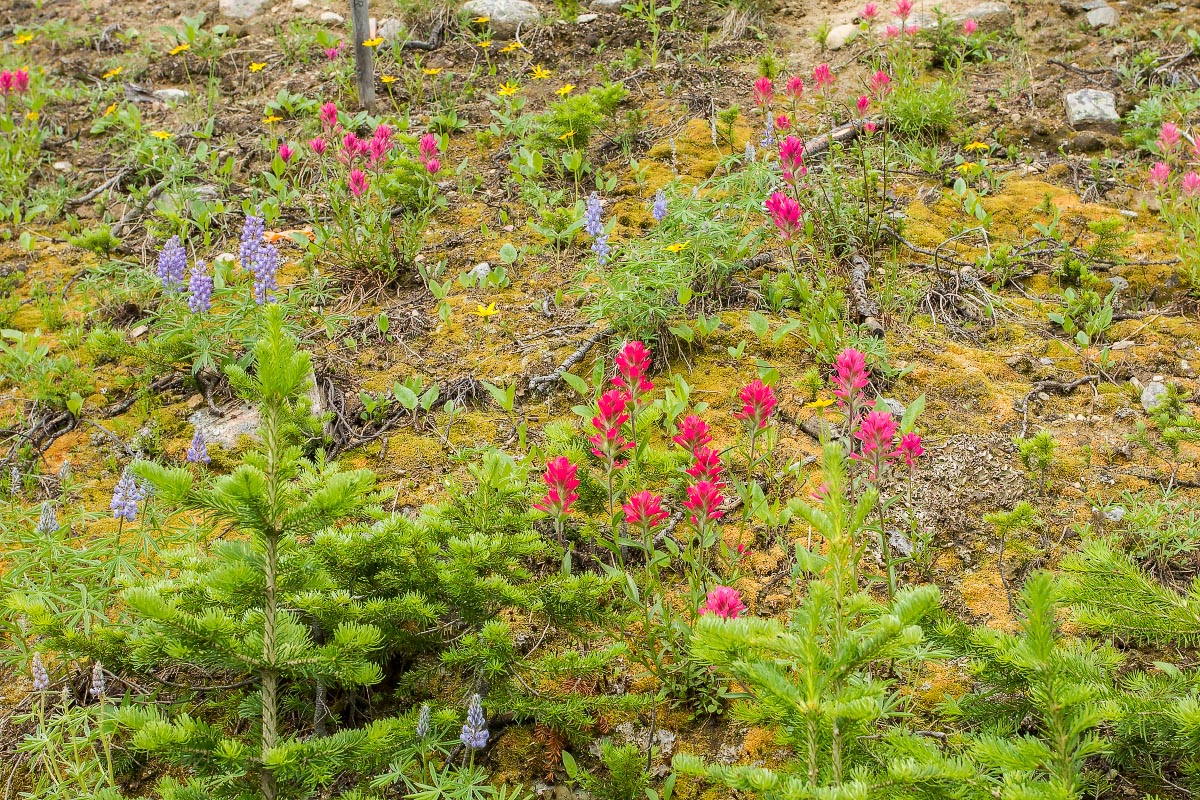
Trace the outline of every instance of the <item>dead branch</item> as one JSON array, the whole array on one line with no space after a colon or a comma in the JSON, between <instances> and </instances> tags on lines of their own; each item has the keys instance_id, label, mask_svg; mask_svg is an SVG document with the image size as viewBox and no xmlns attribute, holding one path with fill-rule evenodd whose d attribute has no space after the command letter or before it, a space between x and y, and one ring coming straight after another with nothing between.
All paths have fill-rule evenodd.
<instances>
[{"instance_id":1,"label":"dead branch","mask_svg":"<svg viewBox=\"0 0 1200 800\"><path fill-rule=\"evenodd\" d=\"M1021 435L1022 439L1027 432L1028 410L1029 404L1033 397L1039 393L1046 392L1053 392L1059 394L1068 394L1076 388L1082 385L1096 383L1099 379L1099 375L1087 375L1072 381L1064 382L1049 380L1040 381L1034 384L1029 391L1015 406L1015 410L1021 413L1023 417Z\"/></svg>"},{"instance_id":2,"label":"dead branch","mask_svg":"<svg viewBox=\"0 0 1200 800\"><path fill-rule=\"evenodd\" d=\"M552 372L543 376L537 376L530 379L529 386L531 391L545 392L561 378L562 374L584 358L593 346L615 333L616 329L611 327L597 332L587 339Z\"/></svg>"},{"instance_id":3,"label":"dead branch","mask_svg":"<svg viewBox=\"0 0 1200 800\"><path fill-rule=\"evenodd\" d=\"M883 326L878 320L879 312L878 306L868 292L866 280L870 269L870 263L860 254L855 254L850 257L852 267L849 288L854 312L858 322L864 326L871 335L877 338L882 338L885 333Z\"/></svg>"},{"instance_id":4,"label":"dead branch","mask_svg":"<svg viewBox=\"0 0 1200 800\"><path fill-rule=\"evenodd\" d=\"M844 144L854 140L865 128L866 124L870 122L875 125L877 129L883 127L884 123L878 120L855 120L837 127L828 133L822 134L805 142L803 153L806 161L811 161L825 154L834 142Z\"/></svg>"}]
</instances>

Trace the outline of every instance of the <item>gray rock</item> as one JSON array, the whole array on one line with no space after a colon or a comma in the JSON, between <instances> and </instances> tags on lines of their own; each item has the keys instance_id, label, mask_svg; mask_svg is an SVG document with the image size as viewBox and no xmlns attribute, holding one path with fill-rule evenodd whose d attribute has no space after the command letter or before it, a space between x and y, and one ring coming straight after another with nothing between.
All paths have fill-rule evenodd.
<instances>
[{"instance_id":1,"label":"gray rock","mask_svg":"<svg viewBox=\"0 0 1200 800\"><path fill-rule=\"evenodd\" d=\"M1167 386L1162 381L1154 380L1145 385L1141 395L1141 403L1144 409L1149 413L1154 413L1166 401L1168 393Z\"/></svg>"},{"instance_id":2,"label":"gray rock","mask_svg":"<svg viewBox=\"0 0 1200 800\"><path fill-rule=\"evenodd\" d=\"M576 22L578 24L586 24L595 21L600 16L596 13L585 13L577 15Z\"/></svg>"},{"instance_id":3,"label":"gray rock","mask_svg":"<svg viewBox=\"0 0 1200 800\"><path fill-rule=\"evenodd\" d=\"M66 173L73 171L73 166L71 162L67 161L57 161L52 164L52 168L56 171Z\"/></svg>"},{"instance_id":4,"label":"gray rock","mask_svg":"<svg viewBox=\"0 0 1200 800\"><path fill-rule=\"evenodd\" d=\"M325 11L319 17L319 21L323 23L334 24L342 24L345 18L335 12L329 11Z\"/></svg>"},{"instance_id":5,"label":"gray rock","mask_svg":"<svg viewBox=\"0 0 1200 800\"><path fill-rule=\"evenodd\" d=\"M1121 506L1115 506L1104 512L1104 516L1108 521L1119 522L1123 519L1127 512L1125 508Z\"/></svg>"},{"instance_id":6,"label":"gray rock","mask_svg":"<svg viewBox=\"0 0 1200 800\"><path fill-rule=\"evenodd\" d=\"M292 0L291 7L293 11L303 11L311 6L312 4L311 0Z\"/></svg>"},{"instance_id":7,"label":"gray rock","mask_svg":"<svg viewBox=\"0 0 1200 800\"><path fill-rule=\"evenodd\" d=\"M218 445L227 450L234 450L243 436L256 437L257 431L261 423L261 417L255 407L246 406L226 411L222 417L216 417L206 409L199 409L187 418L194 428L202 434L209 446Z\"/></svg>"},{"instance_id":8,"label":"gray rock","mask_svg":"<svg viewBox=\"0 0 1200 800\"><path fill-rule=\"evenodd\" d=\"M1124 292L1129 289L1130 284L1128 280L1120 276L1113 275L1108 278L1108 281L1117 292L1120 293Z\"/></svg>"},{"instance_id":9,"label":"gray rock","mask_svg":"<svg viewBox=\"0 0 1200 800\"><path fill-rule=\"evenodd\" d=\"M168 103L176 103L186 101L190 96L190 92L181 89L173 88L166 88L153 91L153 94L158 99Z\"/></svg>"},{"instance_id":10,"label":"gray rock","mask_svg":"<svg viewBox=\"0 0 1200 800\"><path fill-rule=\"evenodd\" d=\"M588 5L589 9L593 11L618 14L622 13L622 7L628 0L593 0Z\"/></svg>"},{"instance_id":11,"label":"gray rock","mask_svg":"<svg viewBox=\"0 0 1200 800\"><path fill-rule=\"evenodd\" d=\"M267 9L271 0L219 0L218 11L224 16L236 19L247 19L258 15Z\"/></svg>"},{"instance_id":12,"label":"gray rock","mask_svg":"<svg viewBox=\"0 0 1200 800\"><path fill-rule=\"evenodd\" d=\"M825 42L825 47L830 50L838 50L842 48L856 37L859 32L858 26L848 23L840 25L834 27L828 31Z\"/></svg>"},{"instance_id":13,"label":"gray rock","mask_svg":"<svg viewBox=\"0 0 1200 800\"><path fill-rule=\"evenodd\" d=\"M1116 110L1114 93L1092 89L1085 89L1066 94L1064 97L1067 119L1071 127L1077 130L1088 129L1117 132L1120 118Z\"/></svg>"},{"instance_id":14,"label":"gray rock","mask_svg":"<svg viewBox=\"0 0 1200 800\"><path fill-rule=\"evenodd\" d=\"M1090 27L1094 29L1109 27L1116 25L1119 19L1118 11L1109 6L1101 6L1103 7L1093 9L1087 12L1086 19Z\"/></svg>"},{"instance_id":15,"label":"gray rock","mask_svg":"<svg viewBox=\"0 0 1200 800\"><path fill-rule=\"evenodd\" d=\"M1012 27L1014 23L1014 15L1011 9L1007 4L1000 2L982 2L958 14L954 15L953 19L960 24L967 19L972 19L977 23L979 31L990 32L1001 31Z\"/></svg>"},{"instance_id":16,"label":"gray rock","mask_svg":"<svg viewBox=\"0 0 1200 800\"><path fill-rule=\"evenodd\" d=\"M491 271L490 264L485 261L479 263L468 272L478 284L482 284L489 276Z\"/></svg>"},{"instance_id":17,"label":"gray rock","mask_svg":"<svg viewBox=\"0 0 1200 800\"><path fill-rule=\"evenodd\" d=\"M883 402L890 414L899 419L903 417L906 412L906 407L898 401L892 398L884 398Z\"/></svg>"},{"instance_id":18,"label":"gray rock","mask_svg":"<svg viewBox=\"0 0 1200 800\"><path fill-rule=\"evenodd\" d=\"M1176 3L1170 2L1160 2L1152 8L1152 11L1163 13L1173 13L1179 11L1180 7Z\"/></svg>"},{"instance_id":19,"label":"gray rock","mask_svg":"<svg viewBox=\"0 0 1200 800\"><path fill-rule=\"evenodd\" d=\"M1079 4L1079 8L1086 12L1089 11L1105 7L1108 5L1107 0L1086 0Z\"/></svg>"},{"instance_id":20,"label":"gray rock","mask_svg":"<svg viewBox=\"0 0 1200 800\"><path fill-rule=\"evenodd\" d=\"M489 25L496 38L509 38L514 36L520 26L526 27L542 22L542 14L536 6L526 0L469 0L461 6L461 11L472 17L485 16L489 18Z\"/></svg>"},{"instance_id":21,"label":"gray rock","mask_svg":"<svg viewBox=\"0 0 1200 800\"><path fill-rule=\"evenodd\" d=\"M399 19L393 18L386 18L377 26L377 35L386 41L390 41L399 37L404 31L404 25Z\"/></svg>"},{"instance_id":22,"label":"gray rock","mask_svg":"<svg viewBox=\"0 0 1200 800\"><path fill-rule=\"evenodd\" d=\"M889 532L889 544L893 553L906 558L911 557L913 553L913 544L905 533L897 529L891 529Z\"/></svg>"}]
</instances>

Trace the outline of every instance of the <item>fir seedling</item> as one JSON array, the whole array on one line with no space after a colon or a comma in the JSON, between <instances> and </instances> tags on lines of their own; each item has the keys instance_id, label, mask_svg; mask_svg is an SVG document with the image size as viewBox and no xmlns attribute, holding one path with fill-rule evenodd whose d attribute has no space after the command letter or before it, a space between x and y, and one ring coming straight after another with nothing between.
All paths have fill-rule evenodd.
<instances>
[{"instance_id":1,"label":"fir seedling","mask_svg":"<svg viewBox=\"0 0 1200 800\"><path fill-rule=\"evenodd\" d=\"M1043 430L1029 438L1015 437L1014 442L1018 449L1018 453L1022 463L1028 471L1038 476L1040 488L1044 491L1049 491L1049 471L1054 462L1054 454L1058 443L1049 431Z\"/></svg>"}]
</instances>

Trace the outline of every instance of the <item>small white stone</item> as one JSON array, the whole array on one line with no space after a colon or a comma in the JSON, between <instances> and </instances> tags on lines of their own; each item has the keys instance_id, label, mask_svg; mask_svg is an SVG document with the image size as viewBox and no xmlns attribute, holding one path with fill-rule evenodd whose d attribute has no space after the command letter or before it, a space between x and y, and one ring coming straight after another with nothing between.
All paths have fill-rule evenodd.
<instances>
[{"instance_id":1,"label":"small white stone","mask_svg":"<svg viewBox=\"0 0 1200 800\"><path fill-rule=\"evenodd\" d=\"M852 41L859 31L858 26L848 23L836 26L828 31L825 42L825 47L830 50L839 50Z\"/></svg>"},{"instance_id":2,"label":"small white stone","mask_svg":"<svg viewBox=\"0 0 1200 800\"><path fill-rule=\"evenodd\" d=\"M54 170L61 172L68 172L72 171L73 167L72 163L68 161L55 161L52 166Z\"/></svg>"},{"instance_id":3,"label":"small white stone","mask_svg":"<svg viewBox=\"0 0 1200 800\"><path fill-rule=\"evenodd\" d=\"M577 24L584 24L592 22L597 19L598 19L599 15L595 13L585 13L577 16L576 21Z\"/></svg>"},{"instance_id":4,"label":"small white stone","mask_svg":"<svg viewBox=\"0 0 1200 800\"><path fill-rule=\"evenodd\" d=\"M1168 393L1167 387L1161 380L1156 378L1143 389L1141 396L1141 403L1144 409L1149 413L1154 413L1166 401Z\"/></svg>"},{"instance_id":5,"label":"small white stone","mask_svg":"<svg viewBox=\"0 0 1200 800\"><path fill-rule=\"evenodd\" d=\"M326 11L321 14L319 18L320 22L331 24L341 24L344 22L344 18L340 15L331 11Z\"/></svg>"},{"instance_id":6,"label":"small white stone","mask_svg":"<svg viewBox=\"0 0 1200 800\"><path fill-rule=\"evenodd\" d=\"M178 103L187 100L190 96L190 92L176 88L165 88L154 91L153 94L157 99L167 103Z\"/></svg>"},{"instance_id":7,"label":"small white stone","mask_svg":"<svg viewBox=\"0 0 1200 800\"><path fill-rule=\"evenodd\" d=\"M312 4L311 0L292 0L291 7L293 11L302 11L310 7Z\"/></svg>"},{"instance_id":8,"label":"small white stone","mask_svg":"<svg viewBox=\"0 0 1200 800\"><path fill-rule=\"evenodd\" d=\"M1094 29L1109 27L1116 25L1119 19L1119 15L1117 11L1109 6L1103 6L1091 10L1087 12L1086 17L1088 24Z\"/></svg>"}]
</instances>

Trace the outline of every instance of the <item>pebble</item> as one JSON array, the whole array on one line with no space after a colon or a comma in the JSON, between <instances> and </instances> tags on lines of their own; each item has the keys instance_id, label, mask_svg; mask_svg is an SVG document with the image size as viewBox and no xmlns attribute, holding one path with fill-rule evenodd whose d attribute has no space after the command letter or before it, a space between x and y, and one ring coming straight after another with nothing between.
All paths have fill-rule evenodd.
<instances>
[{"instance_id":1,"label":"pebble","mask_svg":"<svg viewBox=\"0 0 1200 800\"><path fill-rule=\"evenodd\" d=\"M825 43L825 47L830 50L839 50L855 38L859 31L858 26L849 23L836 26L829 30L826 36Z\"/></svg>"},{"instance_id":2,"label":"pebble","mask_svg":"<svg viewBox=\"0 0 1200 800\"><path fill-rule=\"evenodd\" d=\"M220 14L235 19L247 19L261 14L268 6L270 0L219 0L218 9Z\"/></svg>"},{"instance_id":3,"label":"pebble","mask_svg":"<svg viewBox=\"0 0 1200 800\"><path fill-rule=\"evenodd\" d=\"M585 13L577 16L576 21L577 24L586 24L595 21L600 16L596 13Z\"/></svg>"},{"instance_id":4,"label":"pebble","mask_svg":"<svg viewBox=\"0 0 1200 800\"><path fill-rule=\"evenodd\" d=\"M293 11L302 11L308 8L312 5L311 0L292 0L291 7Z\"/></svg>"},{"instance_id":5,"label":"pebble","mask_svg":"<svg viewBox=\"0 0 1200 800\"><path fill-rule=\"evenodd\" d=\"M1149 413L1154 413L1166 400L1168 394L1168 390L1166 386L1159 377L1157 377L1146 385L1141 394L1141 403L1144 409Z\"/></svg>"},{"instance_id":6,"label":"pebble","mask_svg":"<svg viewBox=\"0 0 1200 800\"><path fill-rule=\"evenodd\" d=\"M1073 129L1096 129L1116 132L1119 126L1120 118L1116 110L1115 95L1110 92L1093 89L1085 89L1068 93L1064 97L1064 101L1068 122Z\"/></svg>"},{"instance_id":7,"label":"pebble","mask_svg":"<svg viewBox=\"0 0 1200 800\"><path fill-rule=\"evenodd\" d=\"M376 32L378 36L387 41L395 40L404 30L404 25L399 19L393 18L385 18L379 25Z\"/></svg>"},{"instance_id":8,"label":"pebble","mask_svg":"<svg viewBox=\"0 0 1200 800\"><path fill-rule=\"evenodd\" d=\"M479 284L487 280L491 270L489 262L484 261L479 263L472 268L469 273Z\"/></svg>"},{"instance_id":9,"label":"pebble","mask_svg":"<svg viewBox=\"0 0 1200 800\"><path fill-rule=\"evenodd\" d=\"M1119 19L1119 15L1117 11L1108 5L1093 9L1087 12L1086 18L1089 26L1095 29L1110 27L1116 25Z\"/></svg>"},{"instance_id":10,"label":"pebble","mask_svg":"<svg viewBox=\"0 0 1200 800\"><path fill-rule=\"evenodd\" d=\"M57 161L52 164L53 169L59 172L70 172L74 169L72 163L68 161Z\"/></svg>"},{"instance_id":11,"label":"pebble","mask_svg":"<svg viewBox=\"0 0 1200 800\"><path fill-rule=\"evenodd\" d=\"M515 35L519 27L533 25L542 21L542 14L536 6L526 0L469 0L460 7L463 13L472 17L485 16L489 18L489 25L496 38L510 38Z\"/></svg>"},{"instance_id":12,"label":"pebble","mask_svg":"<svg viewBox=\"0 0 1200 800\"><path fill-rule=\"evenodd\" d=\"M953 20L960 24L968 19L974 20L981 32L995 32L1011 28L1014 23L1014 15L1012 9L1004 2L983 2L953 16Z\"/></svg>"},{"instance_id":13,"label":"pebble","mask_svg":"<svg viewBox=\"0 0 1200 800\"><path fill-rule=\"evenodd\" d=\"M342 24L345 18L335 12L329 11L324 11L319 17L319 21L323 23L334 24Z\"/></svg>"},{"instance_id":14,"label":"pebble","mask_svg":"<svg viewBox=\"0 0 1200 800\"><path fill-rule=\"evenodd\" d=\"M166 88L153 91L153 94L158 99L168 103L176 103L186 101L190 96L190 92L181 89L173 88Z\"/></svg>"},{"instance_id":15,"label":"pebble","mask_svg":"<svg viewBox=\"0 0 1200 800\"><path fill-rule=\"evenodd\" d=\"M618 14L622 12L622 7L627 0L593 0L587 5L592 11L614 13Z\"/></svg>"}]
</instances>

